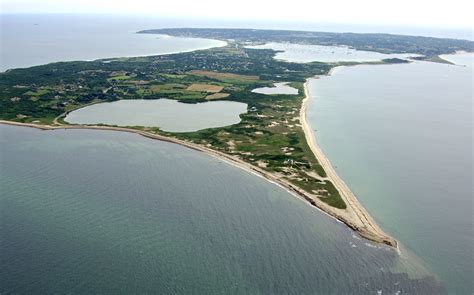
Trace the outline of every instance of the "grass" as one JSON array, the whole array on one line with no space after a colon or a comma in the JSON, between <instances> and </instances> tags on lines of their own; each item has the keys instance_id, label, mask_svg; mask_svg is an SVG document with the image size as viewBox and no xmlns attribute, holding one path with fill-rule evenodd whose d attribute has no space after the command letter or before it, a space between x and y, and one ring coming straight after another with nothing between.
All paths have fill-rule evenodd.
<instances>
[{"instance_id":1,"label":"grass","mask_svg":"<svg viewBox=\"0 0 474 295\"><path fill-rule=\"evenodd\" d=\"M110 82L117 81L122 81L126 80L131 79L131 77L127 75L119 75L121 76L116 76L108 78L106 79Z\"/></svg>"},{"instance_id":2,"label":"grass","mask_svg":"<svg viewBox=\"0 0 474 295\"><path fill-rule=\"evenodd\" d=\"M210 71L195 70L188 72L188 74L207 77L219 80L224 82L231 83L246 83L254 81L259 80L259 76L254 76L242 75L231 73L216 72Z\"/></svg>"},{"instance_id":3,"label":"grass","mask_svg":"<svg viewBox=\"0 0 474 295\"><path fill-rule=\"evenodd\" d=\"M154 93L158 93L164 91L174 90L178 90L185 89L186 87L186 85L180 84L165 84L161 85L151 85L149 89Z\"/></svg>"},{"instance_id":4,"label":"grass","mask_svg":"<svg viewBox=\"0 0 474 295\"><path fill-rule=\"evenodd\" d=\"M176 96L176 99L181 100L201 100L205 99L206 94L201 92L185 91L183 91L180 93L181 94Z\"/></svg>"},{"instance_id":5,"label":"grass","mask_svg":"<svg viewBox=\"0 0 474 295\"><path fill-rule=\"evenodd\" d=\"M319 194L318 198L322 201L331 206L340 209L345 209L348 207L342 199L338 191L330 181L326 180L324 182L311 180L306 178L302 180L293 180L292 182L299 187L310 193L314 194L315 193Z\"/></svg>"},{"instance_id":6,"label":"grass","mask_svg":"<svg viewBox=\"0 0 474 295\"><path fill-rule=\"evenodd\" d=\"M46 89L39 89L35 91L31 91L31 90L24 93L26 95L36 97L44 95L50 93L50 91Z\"/></svg>"},{"instance_id":7,"label":"grass","mask_svg":"<svg viewBox=\"0 0 474 295\"><path fill-rule=\"evenodd\" d=\"M442 58L438 55L433 55L435 56L430 56L423 59L423 60L438 63L449 64L453 65L454 63L451 62Z\"/></svg>"}]
</instances>

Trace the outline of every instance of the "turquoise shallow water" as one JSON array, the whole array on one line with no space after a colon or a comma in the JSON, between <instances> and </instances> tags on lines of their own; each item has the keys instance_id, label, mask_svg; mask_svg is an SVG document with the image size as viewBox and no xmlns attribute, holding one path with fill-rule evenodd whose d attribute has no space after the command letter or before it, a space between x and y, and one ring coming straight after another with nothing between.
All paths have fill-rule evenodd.
<instances>
[{"instance_id":1,"label":"turquoise shallow water","mask_svg":"<svg viewBox=\"0 0 474 295\"><path fill-rule=\"evenodd\" d=\"M308 115L310 123L316 131L318 141L338 172L368 210L382 226L425 262L430 270L438 276L453 294L470 294L473 290L473 255L472 144L472 95L473 91L472 54L448 57L466 67L423 62L402 65L345 67L336 69L333 76L310 81L310 91L312 99Z\"/></svg>"},{"instance_id":2,"label":"turquoise shallow water","mask_svg":"<svg viewBox=\"0 0 474 295\"><path fill-rule=\"evenodd\" d=\"M42 131L28 128L0 125L0 217L0 262L0 290L1 294L16 293L132 293L215 294L230 293L239 294L375 294L379 291L430 294L443 293L443 288L430 276L410 277L406 272L416 266L386 247L378 247L358 238L345 226L263 179L201 153L172 144L156 141L132 134L107 131L75 130Z\"/></svg>"}]
</instances>

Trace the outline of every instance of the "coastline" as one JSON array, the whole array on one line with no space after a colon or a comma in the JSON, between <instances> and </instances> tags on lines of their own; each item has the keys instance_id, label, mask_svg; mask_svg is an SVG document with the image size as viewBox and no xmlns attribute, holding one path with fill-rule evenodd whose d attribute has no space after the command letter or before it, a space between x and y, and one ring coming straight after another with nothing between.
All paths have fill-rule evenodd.
<instances>
[{"instance_id":1,"label":"coastline","mask_svg":"<svg viewBox=\"0 0 474 295\"><path fill-rule=\"evenodd\" d=\"M11 70L18 69L24 69L32 67L41 66L50 64L55 63L65 62L82 61L86 62L101 61L106 61L122 59L137 58L143 57L158 56L176 54L194 52L192 51L206 50L223 47L227 46L230 43L224 40L203 38L193 38L198 39L221 42L221 44L214 46L200 47L192 49L186 50L182 50L174 51L166 53L154 53L130 54L126 54L113 57L93 57L84 59L78 58L67 58L64 60L55 60L37 63L26 65L24 66L22 65L9 68L0 68L0 73L5 73ZM185 37L176 37L168 35L161 35L164 36L178 38L187 38ZM134 33L138 35L138 32Z\"/></svg>"},{"instance_id":2,"label":"coastline","mask_svg":"<svg viewBox=\"0 0 474 295\"><path fill-rule=\"evenodd\" d=\"M307 143L317 159L327 174L327 178L331 181L339 192L342 198L347 205L346 210L331 209L337 214L337 218L345 223L361 235L367 239L386 244L397 248L398 244L396 240L388 235L380 228L354 195L347 185L339 176L328 159L325 155L320 147L317 143L316 137L306 118L307 109L309 104L310 97L308 85L310 79L306 80L304 85L305 95L300 112L300 120L305 136ZM334 74L334 68L332 68L328 75Z\"/></svg>"},{"instance_id":3,"label":"coastline","mask_svg":"<svg viewBox=\"0 0 474 295\"><path fill-rule=\"evenodd\" d=\"M37 128L43 130L70 129L82 129L115 131L133 133L152 139L159 140L176 144L198 151L202 152L242 169L257 175L283 188L293 195L309 203L318 209L346 225L363 237L374 242L381 243L397 248L397 244L396 240L387 235L380 229L358 201L354 195L343 181L339 177L317 144L313 133L306 119L306 113L308 102L310 98L307 85L308 79L304 85L305 95L300 111L300 119L307 142L317 159L323 167L327 174L329 179L339 191L341 196L348 206L343 210L330 206L296 186L272 173L250 164L234 156L199 145L194 143L141 130L124 127L103 126L93 125L64 125L55 120L56 125L46 125L31 123L23 123L4 120L0 120L0 124ZM334 67L328 74L329 75L333 72Z\"/></svg>"}]
</instances>

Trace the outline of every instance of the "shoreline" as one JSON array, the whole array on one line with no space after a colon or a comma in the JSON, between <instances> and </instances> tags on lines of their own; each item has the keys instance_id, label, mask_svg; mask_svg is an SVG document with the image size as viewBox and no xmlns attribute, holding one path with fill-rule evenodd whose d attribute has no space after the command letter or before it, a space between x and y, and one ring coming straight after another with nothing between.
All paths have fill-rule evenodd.
<instances>
[{"instance_id":1,"label":"shoreline","mask_svg":"<svg viewBox=\"0 0 474 295\"><path fill-rule=\"evenodd\" d=\"M223 40L203 38L192 38L195 39L199 39L206 40L223 42L224 44L214 46L198 48L191 49L187 50L175 51L168 53L153 53L133 55L134 54L126 54L122 56L110 57L98 57L87 59L80 59L72 58L64 60L55 61L51 61L25 66L18 66L11 68L0 69L0 73L5 73L12 70L19 69L26 69L32 67L42 66L54 63L67 62L83 61L83 62L106 61L120 59L138 58L143 57L157 56L187 53L195 51L206 50L228 46L230 42ZM163 35L161 36L165 36L177 38L190 38L188 37L176 37L169 35ZM138 35L138 32L134 33Z\"/></svg>"},{"instance_id":2,"label":"shoreline","mask_svg":"<svg viewBox=\"0 0 474 295\"><path fill-rule=\"evenodd\" d=\"M12 126L33 128L42 130L43 131L51 131L65 129L88 130L96 130L122 132L133 133L147 138L175 144L197 151L202 152L226 163L250 173L280 187L299 199L308 204L308 200L303 197L293 190L287 187L278 181L270 178L263 174L266 173L272 174L265 171L261 172L260 168L243 161L230 155L217 151L189 142L144 131L123 127L88 125L59 125L50 125L30 123L26 123L4 120L0 120L0 124ZM314 207L321 212L341 223L343 222L318 207Z\"/></svg>"},{"instance_id":3,"label":"shoreline","mask_svg":"<svg viewBox=\"0 0 474 295\"><path fill-rule=\"evenodd\" d=\"M276 184L298 198L303 200L330 216L343 223L363 237L371 241L385 244L398 249L397 241L383 232L358 201L354 195L336 173L329 161L316 143L313 131L306 120L306 111L310 97L307 85L309 78L304 85L305 95L300 110L300 119L307 143L313 152L318 161L327 173L329 179L334 185L347 205L347 209L338 209L328 205L316 197L312 196L300 188L283 179L272 173L250 164L234 156L200 145L187 141L161 135L146 131L124 127L105 126L95 125L66 125L58 123L58 125L46 125L31 123L24 123L4 120L0 120L0 124L35 128L43 130L72 129L83 129L113 131L133 133L152 139L177 144L207 154L234 166L261 177L272 183Z\"/></svg>"},{"instance_id":4,"label":"shoreline","mask_svg":"<svg viewBox=\"0 0 474 295\"><path fill-rule=\"evenodd\" d=\"M308 84L310 80L315 78L308 78L304 85L305 95L300 112L300 120L305 136L307 143L327 175L327 177L334 185L339 192L342 198L347 205L346 212L339 210L337 218L356 231L362 236L370 240L389 245L398 249L398 244L396 240L384 232L376 223L358 200L354 194L343 180L339 176L330 162L318 144L313 130L307 120L307 111L310 99ZM336 66L327 75L332 75Z\"/></svg>"}]
</instances>

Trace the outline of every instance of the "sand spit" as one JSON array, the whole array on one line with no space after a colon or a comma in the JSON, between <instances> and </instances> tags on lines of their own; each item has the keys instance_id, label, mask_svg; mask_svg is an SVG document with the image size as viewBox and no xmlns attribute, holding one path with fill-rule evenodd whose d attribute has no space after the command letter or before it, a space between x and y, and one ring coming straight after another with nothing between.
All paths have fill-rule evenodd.
<instances>
[{"instance_id":1,"label":"sand spit","mask_svg":"<svg viewBox=\"0 0 474 295\"><path fill-rule=\"evenodd\" d=\"M305 134L306 140L317 159L325 171L328 179L332 182L339 192L347 207L346 209L342 210L331 207L322 209L320 204L316 204L320 208L343 222L360 234L362 236L370 240L386 244L397 248L397 241L385 233L378 226L345 183L338 175L328 159L324 154L318 145L313 130L308 123L306 117L307 110L310 97L308 87L308 79L304 85L305 95L300 112L300 121Z\"/></svg>"}]
</instances>

